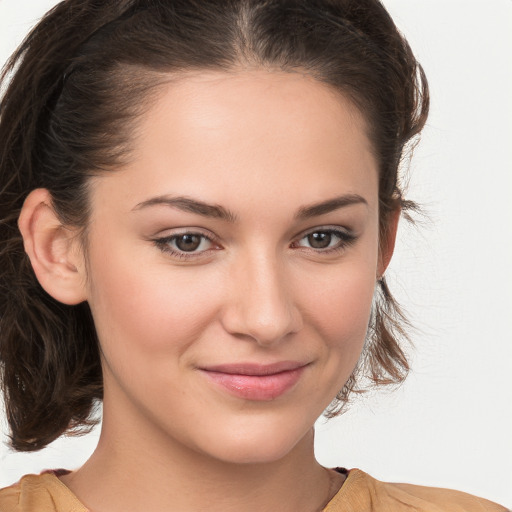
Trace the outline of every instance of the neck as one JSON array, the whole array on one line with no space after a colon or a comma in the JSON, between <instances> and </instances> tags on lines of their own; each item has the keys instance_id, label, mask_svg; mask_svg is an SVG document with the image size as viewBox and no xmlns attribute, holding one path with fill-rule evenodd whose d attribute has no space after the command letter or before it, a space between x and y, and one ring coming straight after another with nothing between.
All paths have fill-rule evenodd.
<instances>
[{"instance_id":1,"label":"neck","mask_svg":"<svg viewBox=\"0 0 512 512\"><path fill-rule=\"evenodd\" d=\"M140 431L136 428L121 429L116 426L131 424L117 421L114 427L105 416L99 443L93 455L82 468L62 479L91 512L140 512L150 510L192 512L206 510L217 512L275 510L301 512L316 512L322 508L343 482L340 474L334 479L314 458L314 433L312 428L288 454L278 460L266 462L238 464L215 459L168 438L164 433Z\"/></svg>"}]
</instances>

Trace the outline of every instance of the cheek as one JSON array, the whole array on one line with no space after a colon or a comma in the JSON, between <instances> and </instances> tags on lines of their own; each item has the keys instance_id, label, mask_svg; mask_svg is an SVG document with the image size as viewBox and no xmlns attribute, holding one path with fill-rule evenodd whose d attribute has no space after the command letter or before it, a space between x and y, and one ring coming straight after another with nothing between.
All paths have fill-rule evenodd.
<instances>
[{"instance_id":1,"label":"cheek","mask_svg":"<svg viewBox=\"0 0 512 512\"><path fill-rule=\"evenodd\" d=\"M366 265L363 259L355 260L332 270L331 275L326 275L320 280L309 279L307 283L307 289L316 291L309 294L307 312L316 335L322 340L322 348L324 356L322 360L324 377L329 382L324 384L333 396L341 389L352 372L361 354L366 338L374 293L375 287L375 266L373 260Z\"/></svg>"},{"instance_id":2,"label":"cheek","mask_svg":"<svg viewBox=\"0 0 512 512\"><path fill-rule=\"evenodd\" d=\"M369 319L374 290L374 279L368 279L367 273L359 273L355 269L351 274L331 284L329 291L324 295L323 299L318 298L317 305L318 316L323 311L322 317L326 320L322 323L325 333L325 339L336 345L343 340L358 341L364 341Z\"/></svg>"},{"instance_id":3,"label":"cheek","mask_svg":"<svg viewBox=\"0 0 512 512\"><path fill-rule=\"evenodd\" d=\"M316 324L329 344L337 345L346 341L363 343L366 333L375 289L377 258L377 250L376 237L369 237L356 250L352 252L340 263L334 265L327 271L303 273L307 279L304 286L308 303L309 314L316 319Z\"/></svg>"},{"instance_id":4,"label":"cheek","mask_svg":"<svg viewBox=\"0 0 512 512\"><path fill-rule=\"evenodd\" d=\"M109 258L96 257L90 267L94 269L90 277L90 304L103 353L107 358L110 354L117 359L157 358L168 353L179 354L185 351L188 347L214 318L218 301L215 297L215 287L209 283L207 275L196 275L192 280L190 272L172 272L171 268L165 264L153 265L148 257L139 257L131 252L133 258L125 258L125 251L112 249L108 251Z\"/></svg>"}]
</instances>

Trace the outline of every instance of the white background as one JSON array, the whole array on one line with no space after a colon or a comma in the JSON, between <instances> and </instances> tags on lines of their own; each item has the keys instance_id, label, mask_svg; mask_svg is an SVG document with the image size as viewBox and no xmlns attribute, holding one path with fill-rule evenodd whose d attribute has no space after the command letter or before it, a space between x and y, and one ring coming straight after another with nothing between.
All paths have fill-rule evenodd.
<instances>
[{"instance_id":1,"label":"white background","mask_svg":"<svg viewBox=\"0 0 512 512\"><path fill-rule=\"evenodd\" d=\"M416 230L402 226L397 250L388 277L400 301L406 306L415 325L412 375L398 391L373 393L356 402L348 414L329 422L319 421L317 432L317 452L321 462L330 466L358 467L383 480L399 481L460 489L512 507L512 336L509 323L512 316L512 100L512 0L384 0L400 29L404 32L431 81L432 113L412 163L409 196L424 205L429 217ZM98 435L97 431L82 439L62 439L38 454L15 454L0 445L0 488L16 480L23 474L47 468L79 466L93 449ZM31 26L56 1L50 0L0 0L0 61L4 62Z\"/></svg>"}]
</instances>

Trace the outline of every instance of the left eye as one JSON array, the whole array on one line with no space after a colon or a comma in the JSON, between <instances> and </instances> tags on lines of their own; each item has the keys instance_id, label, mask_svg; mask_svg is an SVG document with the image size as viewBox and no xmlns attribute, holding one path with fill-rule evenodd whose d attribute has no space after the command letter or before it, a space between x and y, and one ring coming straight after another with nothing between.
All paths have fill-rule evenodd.
<instances>
[{"instance_id":1,"label":"left eye","mask_svg":"<svg viewBox=\"0 0 512 512\"><path fill-rule=\"evenodd\" d=\"M302 238L300 240L297 245L301 247L306 247L320 251L325 250L343 247L345 245L353 241L354 237L348 233L337 230L328 229L324 230L319 230L309 233Z\"/></svg>"}]
</instances>

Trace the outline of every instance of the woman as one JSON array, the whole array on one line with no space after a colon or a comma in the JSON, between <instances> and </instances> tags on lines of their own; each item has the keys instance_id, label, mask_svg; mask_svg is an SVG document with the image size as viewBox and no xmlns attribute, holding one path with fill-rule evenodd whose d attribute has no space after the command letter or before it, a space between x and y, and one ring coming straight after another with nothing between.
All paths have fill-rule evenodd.
<instances>
[{"instance_id":1,"label":"woman","mask_svg":"<svg viewBox=\"0 0 512 512\"><path fill-rule=\"evenodd\" d=\"M93 404L103 399L103 428L98 447L87 463L77 471L30 476L0 493L0 510L248 510L434 510L505 510L496 504L456 492L378 482L359 470L328 470L316 462L313 451L313 423L326 408L332 416L344 406L364 374L376 384L402 381L409 367L398 341L402 319L383 278L392 255L399 214L412 205L404 200L397 171L403 152L425 124L429 94L424 74L379 2L152 2L64 1L43 19L12 59L11 68L17 67L2 104L2 243L1 354L6 402L14 449L38 450L63 433L89 425Z\"/></svg>"}]
</instances>

